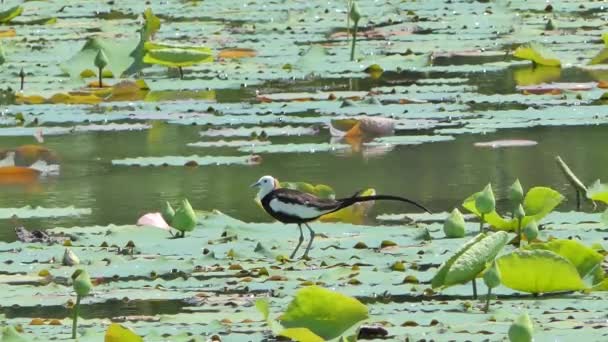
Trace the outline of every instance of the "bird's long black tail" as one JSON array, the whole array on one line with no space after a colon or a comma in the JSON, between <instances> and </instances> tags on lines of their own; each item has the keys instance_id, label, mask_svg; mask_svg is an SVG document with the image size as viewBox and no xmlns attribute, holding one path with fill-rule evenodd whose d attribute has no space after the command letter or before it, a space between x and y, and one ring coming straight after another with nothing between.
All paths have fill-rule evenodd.
<instances>
[{"instance_id":1,"label":"bird's long black tail","mask_svg":"<svg viewBox=\"0 0 608 342\"><path fill-rule=\"evenodd\" d=\"M361 202L371 201L378 200L389 200L405 202L413 205L431 214L430 210L429 210L420 204L412 200L398 196L386 195L359 196L358 197L356 193L354 196L348 198L338 199L337 201L341 203L337 210L344 208L356 203Z\"/></svg>"}]
</instances>

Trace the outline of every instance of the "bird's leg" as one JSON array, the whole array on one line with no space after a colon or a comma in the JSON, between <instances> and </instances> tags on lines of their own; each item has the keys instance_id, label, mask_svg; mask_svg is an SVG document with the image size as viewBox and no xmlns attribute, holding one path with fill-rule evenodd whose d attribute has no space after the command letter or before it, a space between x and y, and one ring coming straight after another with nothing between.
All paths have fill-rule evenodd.
<instances>
[{"instance_id":1,"label":"bird's leg","mask_svg":"<svg viewBox=\"0 0 608 342\"><path fill-rule=\"evenodd\" d=\"M307 223L304 223L310 232L310 239L302 258L306 258L310 249L315 236L315 233L310 227Z\"/></svg>"},{"instance_id":2,"label":"bird's leg","mask_svg":"<svg viewBox=\"0 0 608 342\"><path fill-rule=\"evenodd\" d=\"M292 253L290 257L290 259L293 259L295 255L302 243L304 239L303 233L302 229L301 224L298 224L298 226L300 233L299 241L296 247Z\"/></svg>"}]
</instances>

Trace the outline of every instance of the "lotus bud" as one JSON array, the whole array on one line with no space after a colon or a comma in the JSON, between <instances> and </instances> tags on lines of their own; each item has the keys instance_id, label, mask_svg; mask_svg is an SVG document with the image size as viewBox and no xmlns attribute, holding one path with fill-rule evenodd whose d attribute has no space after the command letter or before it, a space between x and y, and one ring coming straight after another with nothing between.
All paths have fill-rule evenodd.
<instances>
[{"instance_id":1,"label":"lotus bud","mask_svg":"<svg viewBox=\"0 0 608 342\"><path fill-rule=\"evenodd\" d=\"M492 288L494 288L500 285L501 281L500 280L500 276L497 269L495 265L494 265L486 271L483 276L484 283L485 283L487 287Z\"/></svg>"},{"instance_id":2,"label":"lotus bud","mask_svg":"<svg viewBox=\"0 0 608 342\"><path fill-rule=\"evenodd\" d=\"M108 64L109 63L108 59L106 55L103 51L104 50L100 49L97 54L94 61L94 65L98 68L101 69L105 68Z\"/></svg>"},{"instance_id":3,"label":"lotus bud","mask_svg":"<svg viewBox=\"0 0 608 342\"><path fill-rule=\"evenodd\" d=\"M181 205L175 212L175 214L171 223L172 227L182 232L182 236L184 236L185 232L193 230L197 223L197 217L195 213L188 200L184 199Z\"/></svg>"},{"instance_id":4,"label":"lotus bud","mask_svg":"<svg viewBox=\"0 0 608 342\"><path fill-rule=\"evenodd\" d=\"M451 238L462 238L465 234L465 223L464 218L461 212L456 208L455 208L444 222L443 229L446 237Z\"/></svg>"},{"instance_id":5,"label":"lotus bud","mask_svg":"<svg viewBox=\"0 0 608 342\"><path fill-rule=\"evenodd\" d=\"M175 212L170 203L166 201L162 209L161 210L161 214L164 220L169 224L171 223L175 214Z\"/></svg>"},{"instance_id":6,"label":"lotus bud","mask_svg":"<svg viewBox=\"0 0 608 342\"><path fill-rule=\"evenodd\" d=\"M529 342L533 341L533 324L528 314L524 313L518 317L509 328L508 333L509 340L512 342Z\"/></svg>"},{"instance_id":7,"label":"lotus bud","mask_svg":"<svg viewBox=\"0 0 608 342\"><path fill-rule=\"evenodd\" d=\"M72 266L77 265L81 262L77 256L71 249L67 248L66 248L63 255L62 264L65 266Z\"/></svg>"},{"instance_id":8,"label":"lotus bud","mask_svg":"<svg viewBox=\"0 0 608 342\"><path fill-rule=\"evenodd\" d=\"M491 185L492 184L488 184L480 194L476 197L475 202L476 207L480 214L489 214L495 210L495 200Z\"/></svg>"},{"instance_id":9,"label":"lotus bud","mask_svg":"<svg viewBox=\"0 0 608 342\"><path fill-rule=\"evenodd\" d=\"M516 179L514 183L509 187L509 191L508 196L510 201L512 202L513 206L515 206L522 203L524 196L523 189L519 180L520 179Z\"/></svg>"},{"instance_id":10,"label":"lotus bud","mask_svg":"<svg viewBox=\"0 0 608 342\"><path fill-rule=\"evenodd\" d=\"M525 217L525 211L522 205L520 203L514 213L514 214L517 219L523 219L521 218Z\"/></svg>"},{"instance_id":11,"label":"lotus bud","mask_svg":"<svg viewBox=\"0 0 608 342\"><path fill-rule=\"evenodd\" d=\"M537 223L533 220L532 220L524 227L523 232L526 239L529 242L533 241L538 235L538 228Z\"/></svg>"},{"instance_id":12,"label":"lotus bud","mask_svg":"<svg viewBox=\"0 0 608 342\"><path fill-rule=\"evenodd\" d=\"M361 17L361 14L360 9L357 2L355 1L354 1L350 9L350 11L349 15L351 19L353 22L358 23Z\"/></svg>"},{"instance_id":13,"label":"lotus bud","mask_svg":"<svg viewBox=\"0 0 608 342\"><path fill-rule=\"evenodd\" d=\"M71 277L73 281L73 287L75 291L79 297L84 297L89 294L93 287L90 277L87 271L83 269L78 269L73 273Z\"/></svg>"}]
</instances>

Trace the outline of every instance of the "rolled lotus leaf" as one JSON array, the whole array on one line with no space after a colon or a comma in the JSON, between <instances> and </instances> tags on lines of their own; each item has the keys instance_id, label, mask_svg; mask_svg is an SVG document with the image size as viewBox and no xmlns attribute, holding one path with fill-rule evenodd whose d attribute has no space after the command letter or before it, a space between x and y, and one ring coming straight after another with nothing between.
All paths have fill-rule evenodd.
<instances>
[{"instance_id":1,"label":"rolled lotus leaf","mask_svg":"<svg viewBox=\"0 0 608 342\"><path fill-rule=\"evenodd\" d=\"M168 223L172 222L175 214L175 210L174 210L171 205L167 200L161 209L161 214L164 220Z\"/></svg>"},{"instance_id":2,"label":"rolled lotus leaf","mask_svg":"<svg viewBox=\"0 0 608 342\"><path fill-rule=\"evenodd\" d=\"M478 211L482 214L489 214L495 210L495 200L491 185L492 184L488 184L475 200L475 204Z\"/></svg>"},{"instance_id":3,"label":"rolled lotus leaf","mask_svg":"<svg viewBox=\"0 0 608 342\"><path fill-rule=\"evenodd\" d=\"M182 232L191 231L194 229L197 223L197 217L195 213L188 200L184 199L181 204L181 205L176 211L171 222L171 226L176 229Z\"/></svg>"},{"instance_id":4,"label":"rolled lotus leaf","mask_svg":"<svg viewBox=\"0 0 608 342\"><path fill-rule=\"evenodd\" d=\"M143 63L164 65L170 67L184 67L202 63L213 62L213 56L207 52L203 52L193 49L166 48L168 49L156 49L148 51L143 60Z\"/></svg>"},{"instance_id":5,"label":"rolled lotus leaf","mask_svg":"<svg viewBox=\"0 0 608 342\"><path fill-rule=\"evenodd\" d=\"M514 342L529 342L533 341L533 324L528 314L524 313L517 317L510 327L508 333L509 341Z\"/></svg>"},{"instance_id":6,"label":"rolled lotus leaf","mask_svg":"<svg viewBox=\"0 0 608 342\"><path fill-rule=\"evenodd\" d=\"M93 287L90 277L88 273L85 269L78 269L71 275L73 282L73 287L78 296L83 297L89 294Z\"/></svg>"},{"instance_id":7,"label":"rolled lotus leaf","mask_svg":"<svg viewBox=\"0 0 608 342\"><path fill-rule=\"evenodd\" d=\"M465 223L464 218L461 212L456 208L455 208L444 222L443 230L447 238L459 238L464 237L465 233Z\"/></svg>"}]
</instances>

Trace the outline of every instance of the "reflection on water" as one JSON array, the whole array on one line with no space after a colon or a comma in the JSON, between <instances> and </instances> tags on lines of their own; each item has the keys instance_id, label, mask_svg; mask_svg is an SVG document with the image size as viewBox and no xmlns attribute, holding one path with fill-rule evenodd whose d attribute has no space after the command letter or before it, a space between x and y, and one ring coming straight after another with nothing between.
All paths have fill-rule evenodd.
<instances>
[{"instance_id":1,"label":"reflection on water","mask_svg":"<svg viewBox=\"0 0 608 342\"><path fill-rule=\"evenodd\" d=\"M446 211L460 204L462 200L491 181L499 199L517 176L524 186L544 185L553 187L572 199L572 191L556 166L554 156L559 154L586 184L605 175L608 165L608 156L605 152L605 127L552 127L521 130L504 130L494 134L457 136L454 141L424 144L415 146L399 146L381 155L358 152L337 154L325 153L301 154L265 154L261 165L253 166L155 167L120 167L111 165L111 159L142 156L185 155L233 155L239 153L229 148L199 149L185 144L199 140L199 127L166 125L152 139L149 132L107 132L48 137L45 145L59 153L63 169L59 177L42 179L39 183L27 186L2 187L1 207L43 206L48 207L74 206L93 209L91 215L78 217L1 221L0 240L14 240L14 224L21 223L32 229L79 225L132 224L144 213L158 209L162 200L176 201L187 196L196 209L217 209L241 219L251 221L268 221L269 217L253 202L254 192L247 186L264 174L271 174L284 181L304 181L331 185L339 195L348 195L361 188L374 187L380 193L403 195L421 202L434 211ZM475 142L498 139L535 139L539 144L533 147L493 149L474 147ZM392 203L377 203L374 213L411 211L415 209ZM330 137L326 129L318 137L272 138L277 144L293 139L310 142L328 142ZM6 137L1 139L3 147L17 146L32 142L30 137ZM562 211L573 208L574 200L562 204Z\"/></svg>"}]
</instances>

